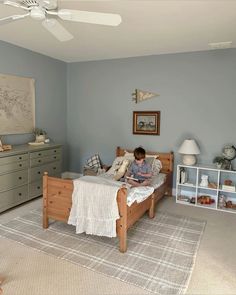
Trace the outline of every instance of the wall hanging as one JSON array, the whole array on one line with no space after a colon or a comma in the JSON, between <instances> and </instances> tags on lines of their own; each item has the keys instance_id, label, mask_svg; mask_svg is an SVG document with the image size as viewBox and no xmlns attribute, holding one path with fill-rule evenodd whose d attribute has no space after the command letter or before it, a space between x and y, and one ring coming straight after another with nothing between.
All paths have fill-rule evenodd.
<instances>
[{"instance_id":1,"label":"wall hanging","mask_svg":"<svg viewBox=\"0 0 236 295\"><path fill-rule=\"evenodd\" d=\"M139 134L156 135L160 135L160 111L134 111L133 114L133 134Z\"/></svg>"},{"instance_id":2,"label":"wall hanging","mask_svg":"<svg viewBox=\"0 0 236 295\"><path fill-rule=\"evenodd\" d=\"M10 75L0 74L0 135L12 134L16 134L31 133L35 126L35 80L31 78L19 77Z\"/></svg>"},{"instance_id":3,"label":"wall hanging","mask_svg":"<svg viewBox=\"0 0 236 295\"><path fill-rule=\"evenodd\" d=\"M137 89L136 88L134 93L132 93L132 100L136 102L136 103L147 100L148 99L158 96L160 95L155 93L150 92Z\"/></svg>"}]
</instances>

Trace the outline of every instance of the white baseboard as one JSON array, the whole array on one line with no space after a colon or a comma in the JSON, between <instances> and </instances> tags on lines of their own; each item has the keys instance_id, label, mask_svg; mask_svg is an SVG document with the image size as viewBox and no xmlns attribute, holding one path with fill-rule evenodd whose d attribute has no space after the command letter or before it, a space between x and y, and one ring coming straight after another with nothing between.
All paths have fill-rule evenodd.
<instances>
[{"instance_id":1,"label":"white baseboard","mask_svg":"<svg viewBox=\"0 0 236 295\"><path fill-rule=\"evenodd\" d=\"M84 175L80 173L71 172L65 171L67 172L63 172L61 175L62 178L66 178L75 179L80 177Z\"/></svg>"}]
</instances>

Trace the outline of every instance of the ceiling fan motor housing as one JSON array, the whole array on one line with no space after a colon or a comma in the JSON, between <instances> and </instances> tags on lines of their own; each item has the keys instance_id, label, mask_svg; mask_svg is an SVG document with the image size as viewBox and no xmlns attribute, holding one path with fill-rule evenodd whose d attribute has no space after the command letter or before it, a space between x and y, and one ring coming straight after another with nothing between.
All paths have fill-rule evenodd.
<instances>
[{"instance_id":1,"label":"ceiling fan motor housing","mask_svg":"<svg viewBox=\"0 0 236 295\"><path fill-rule=\"evenodd\" d=\"M45 17L45 10L43 8L37 7L33 7L30 12L30 16L34 19L38 20L42 20L45 19L46 15Z\"/></svg>"},{"instance_id":2,"label":"ceiling fan motor housing","mask_svg":"<svg viewBox=\"0 0 236 295\"><path fill-rule=\"evenodd\" d=\"M44 7L44 8L49 10L54 9L58 8L57 7L57 0L21 0L21 3L26 6L28 7L39 6Z\"/></svg>"}]
</instances>

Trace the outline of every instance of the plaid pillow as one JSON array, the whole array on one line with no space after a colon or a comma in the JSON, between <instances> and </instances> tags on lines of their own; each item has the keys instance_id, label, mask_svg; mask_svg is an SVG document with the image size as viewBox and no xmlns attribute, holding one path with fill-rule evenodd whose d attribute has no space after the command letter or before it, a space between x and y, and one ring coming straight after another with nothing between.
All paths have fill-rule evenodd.
<instances>
[{"instance_id":1,"label":"plaid pillow","mask_svg":"<svg viewBox=\"0 0 236 295\"><path fill-rule=\"evenodd\" d=\"M97 167L97 168L101 168L101 164L100 159L98 154L95 154L95 155L91 157L88 159L87 160L85 166L88 166L92 168Z\"/></svg>"}]
</instances>

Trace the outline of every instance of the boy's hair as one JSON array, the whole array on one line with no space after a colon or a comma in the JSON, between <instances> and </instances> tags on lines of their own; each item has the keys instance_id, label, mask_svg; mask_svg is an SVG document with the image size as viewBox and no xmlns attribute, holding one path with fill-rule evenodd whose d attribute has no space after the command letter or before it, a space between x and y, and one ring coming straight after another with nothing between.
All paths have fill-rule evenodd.
<instances>
[{"instance_id":1,"label":"boy's hair","mask_svg":"<svg viewBox=\"0 0 236 295\"><path fill-rule=\"evenodd\" d=\"M140 160L145 158L146 150L141 147L137 147L139 148L135 148L134 152L134 156L136 160Z\"/></svg>"}]
</instances>

